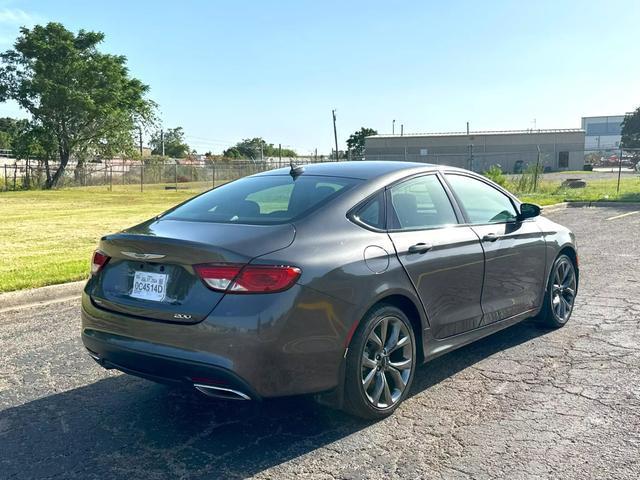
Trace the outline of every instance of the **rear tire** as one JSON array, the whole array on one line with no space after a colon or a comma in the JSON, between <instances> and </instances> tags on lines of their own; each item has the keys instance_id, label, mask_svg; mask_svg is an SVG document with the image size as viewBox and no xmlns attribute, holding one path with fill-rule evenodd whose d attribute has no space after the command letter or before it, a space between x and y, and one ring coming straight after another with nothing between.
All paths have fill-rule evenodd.
<instances>
[{"instance_id":1,"label":"rear tire","mask_svg":"<svg viewBox=\"0 0 640 480\"><path fill-rule=\"evenodd\" d=\"M548 281L542 308L537 318L544 326L552 328L561 328L567 323L571 315L575 301L578 287L578 277L574 262L569 256L562 254L557 257L552 267Z\"/></svg>"},{"instance_id":2,"label":"rear tire","mask_svg":"<svg viewBox=\"0 0 640 480\"><path fill-rule=\"evenodd\" d=\"M382 304L373 309L363 318L350 344L346 360L344 395L344 410L354 415L368 419L381 419L391 415L407 395L412 383L417 361L416 341L411 323L402 310L390 305Z\"/></svg>"}]
</instances>

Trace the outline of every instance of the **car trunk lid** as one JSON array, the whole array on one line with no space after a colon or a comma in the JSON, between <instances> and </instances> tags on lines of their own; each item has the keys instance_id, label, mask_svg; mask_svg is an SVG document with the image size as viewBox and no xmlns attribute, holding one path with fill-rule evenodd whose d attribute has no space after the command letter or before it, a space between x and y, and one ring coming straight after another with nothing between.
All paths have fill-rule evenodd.
<instances>
[{"instance_id":1,"label":"car trunk lid","mask_svg":"<svg viewBox=\"0 0 640 480\"><path fill-rule=\"evenodd\" d=\"M222 224L162 219L155 219L119 233L101 238L99 249L111 258L97 275L88 283L87 292L98 307L147 319L184 323L195 323L204 319L216 306L225 293L208 289L193 268L196 264L219 263L248 264L253 258L287 247L293 242L295 231L291 224L271 225L256 225Z\"/></svg>"}]
</instances>

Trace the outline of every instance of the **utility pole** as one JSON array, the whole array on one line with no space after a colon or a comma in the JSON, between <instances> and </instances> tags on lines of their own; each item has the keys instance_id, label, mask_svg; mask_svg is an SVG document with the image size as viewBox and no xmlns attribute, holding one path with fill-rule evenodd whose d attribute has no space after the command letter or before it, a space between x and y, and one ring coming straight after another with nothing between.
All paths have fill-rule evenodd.
<instances>
[{"instance_id":1,"label":"utility pole","mask_svg":"<svg viewBox=\"0 0 640 480\"><path fill-rule=\"evenodd\" d=\"M405 125L401 124L401 134L399 135L403 136L404 130L404 126Z\"/></svg>"},{"instance_id":2,"label":"utility pole","mask_svg":"<svg viewBox=\"0 0 640 480\"><path fill-rule=\"evenodd\" d=\"M470 133L470 126L468 120L466 123L466 133L468 137Z\"/></svg>"},{"instance_id":3,"label":"utility pole","mask_svg":"<svg viewBox=\"0 0 640 480\"><path fill-rule=\"evenodd\" d=\"M334 108L332 111L333 123L334 135L335 145L336 161L338 161L339 157L337 134L336 123L336 113L335 115L336 110Z\"/></svg>"},{"instance_id":4,"label":"utility pole","mask_svg":"<svg viewBox=\"0 0 640 480\"><path fill-rule=\"evenodd\" d=\"M623 149L622 144L620 145L619 158L618 178L617 181L617 192L619 195L620 187L621 175L623 156Z\"/></svg>"},{"instance_id":5,"label":"utility pole","mask_svg":"<svg viewBox=\"0 0 640 480\"><path fill-rule=\"evenodd\" d=\"M278 148L279 154L279 167L282 167L282 148L280 143Z\"/></svg>"},{"instance_id":6,"label":"utility pole","mask_svg":"<svg viewBox=\"0 0 640 480\"><path fill-rule=\"evenodd\" d=\"M317 146L314 151L314 163L317 163L318 159L317 150Z\"/></svg>"},{"instance_id":7,"label":"utility pole","mask_svg":"<svg viewBox=\"0 0 640 480\"><path fill-rule=\"evenodd\" d=\"M540 167L541 159L541 153L540 144L536 145L537 149L537 157L536 168L534 174L534 182L533 191L536 192L537 190L538 179Z\"/></svg>"},{"instance_id":8,"label":"utility pole","mask_svg":"<svg viewBox=\"0 0 640 480\"><path fill-rule=\"evenodd\" d=\"M164 132L162 128L160 132L161 142L161 150L162 156L165 156L165 151L164 136Z\"/></svg>"},{"instance_id":9,"label":"utility pole","mask_svg":"<svg viewBox=\"0 0 640 480\"><path fill-rule=\"evenodd\" d=\"M142 158L143 154L143 146L142 133L142 129L143 128L139 127L139 149L140 155Z\"/></svg>"},{"instance_id":10,"label":"utility pole","mask_svg":"<svg viewBox=\"0 0 640 480\"><path fill-rule=\"evenodd\" d=\"M396 120L394 118L392 121L392 135L395 135L395 124Z\"/></svg>"}]
</instances>

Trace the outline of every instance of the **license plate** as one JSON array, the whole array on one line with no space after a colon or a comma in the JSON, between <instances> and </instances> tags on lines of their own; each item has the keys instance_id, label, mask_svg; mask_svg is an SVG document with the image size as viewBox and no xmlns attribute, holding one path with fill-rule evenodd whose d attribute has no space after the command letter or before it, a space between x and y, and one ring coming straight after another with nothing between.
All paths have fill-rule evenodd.
<instances>
[{"instance_id":1,"label":"license plate","mask_svg":"<svg viewBox=\"0 0 640 480\"><path fill-rule=\"evenodd\" d=\"M154 301L161 301L165 299L168 275L166 274L136 271L134 276L133 287L130 296L136 298Z\"/></svg>"}]
</instances>

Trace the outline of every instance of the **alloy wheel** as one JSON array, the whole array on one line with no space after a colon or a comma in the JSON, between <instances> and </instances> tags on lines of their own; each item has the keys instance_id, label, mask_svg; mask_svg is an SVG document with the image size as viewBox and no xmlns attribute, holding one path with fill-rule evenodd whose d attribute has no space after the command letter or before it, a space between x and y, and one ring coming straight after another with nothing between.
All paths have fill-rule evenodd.
<instances>
[{"instance_id":1,"label":"alloy wheel","mask_svg":"<svg viewBox=\"0 0 640 480\"><path fill-rule=\"evenodd\" d=\"M377 409L386 409L394 405L402 397L414 367L414 348L407 325L397 317L391 316L385 316L378 321L367 338L361 360L361 378L363 390L369 403Z\"/></svg>"},{"instance_id":2,"label":"alloy wheel","mask_svg":"<svg viewBox=\"0 0 640 480\"><path fill-rule=\"evenodd\" d=\"M576 289L577 283L576 278L575 269L572 263L568 258L564 257L556 264L552 279L551 303L553 314L560 323L564 323L570 318L576 295Z\"/></svg>"}]
</instances>

